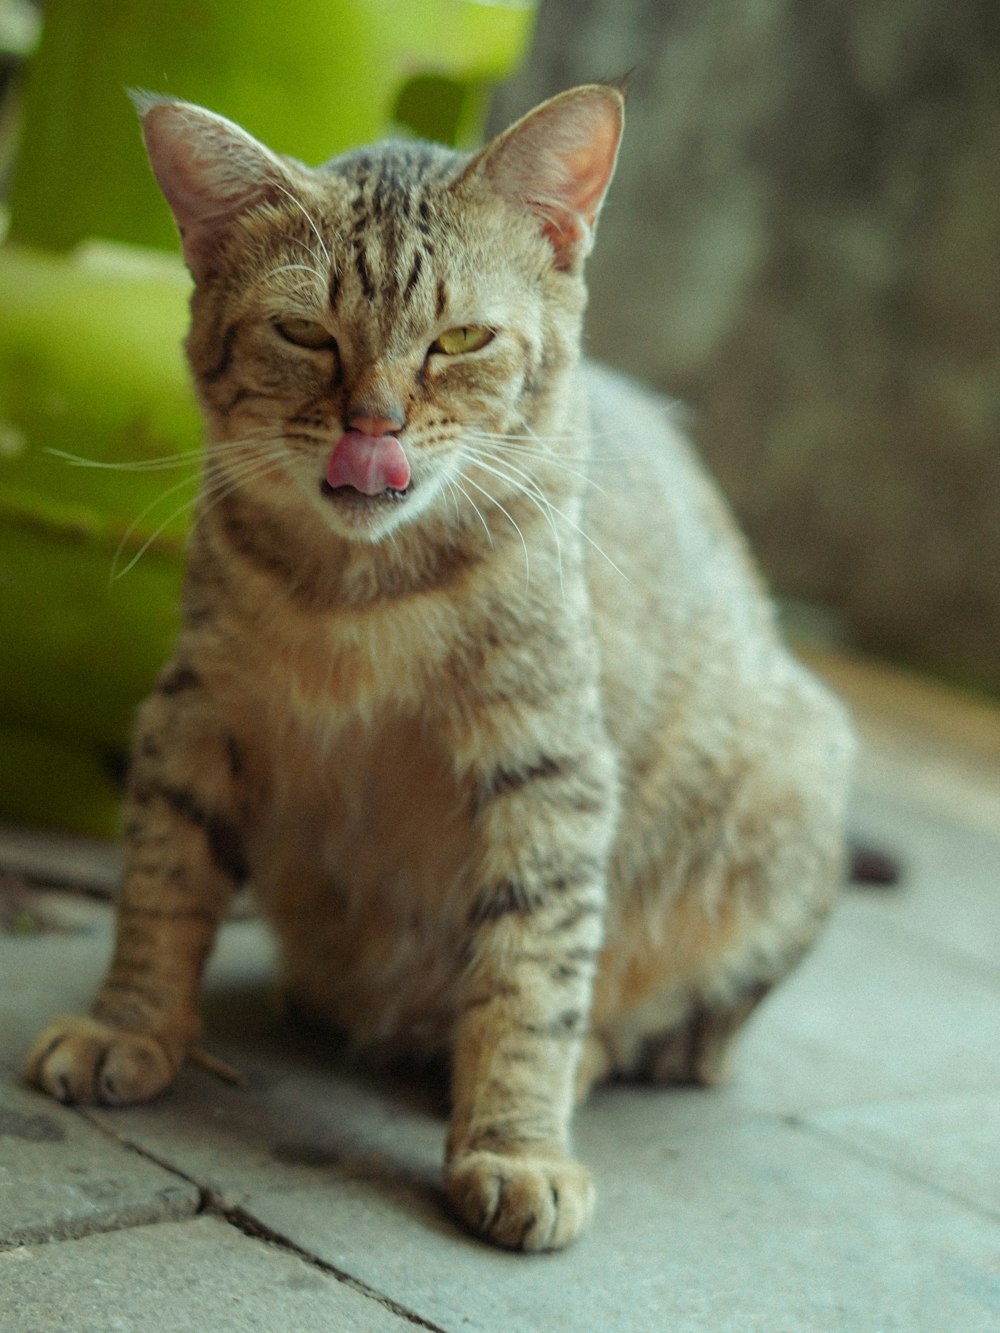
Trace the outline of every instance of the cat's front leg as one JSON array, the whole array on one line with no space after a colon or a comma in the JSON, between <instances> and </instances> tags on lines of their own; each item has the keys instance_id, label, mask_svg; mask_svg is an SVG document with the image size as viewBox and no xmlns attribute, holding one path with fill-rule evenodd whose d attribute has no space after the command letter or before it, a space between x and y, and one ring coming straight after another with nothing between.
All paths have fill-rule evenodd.
<instances>
[{"instance_id":1,"label":"cat's front leg","mask_svg":"<svg viewBox=\"0 0 1000 1333\"><path fill-rule=\"evenodd\" d=\"M522 1250L558 1249L575 1239L590 1218L594 1195L589 1172L570 1156L570 1128L577 1068L590 1014L593 981L603 937L606 902L606 866L614 819L616 784L614 759L599 727L579 735L525 746L483 774L478 787L484 852L471 907L472 952L453 1052L453 1114L447 1149L447 1188L454 1207L469 1227L496 1244Z\"/></svg>"},{"instance_id":2,"label":"cat's front leg","mask_svg":"<svg viewBox=\"0 0 1000 1333\"><path fill-rule=\"evenodd\" d=\"M27 1058L28 1079L62 1101L122 1104L147 1100L162 1091L175 1077L200 1031L196 1004L202 968L234 887L243 874L240 849L240 753L236 739L221 732L206 689L193 667L175 665L167 670L141 712L134 746L126 810L125 875L118 910L115 954L88 1016L72 1014L55 1020L39 1036Z\"/></svg>"}]
</instances>

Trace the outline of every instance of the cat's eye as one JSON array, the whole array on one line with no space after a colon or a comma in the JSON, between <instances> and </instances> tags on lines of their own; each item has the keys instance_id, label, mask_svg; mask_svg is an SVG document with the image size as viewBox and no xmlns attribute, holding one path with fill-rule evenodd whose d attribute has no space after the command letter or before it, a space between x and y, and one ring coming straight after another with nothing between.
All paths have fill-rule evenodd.
<instances>
[{"instance_id":1,"label":"cat's eye","mask_svg":"<svg viewBox=\"0 0 1000 1333\"><path fill-rule=\"evenodd\" d=\"M325 349L335 347L335 341L327 328L318 321L302 317L289 317L275 322L276 329L285 340L297 346L309 349Z\"/></svg>"},{"instance_id":2,"label":"cat's eye","mask_svg":"<svg viewBox=\"0 0 1000 1333\"><path fill-rule=\"evenodd\" d=\"M494 337L494 331L484 326L461 326L446 331L440 335L431 347L431 351L451 356L475 352L486 346Z\"/></svg>"}]
</instances>

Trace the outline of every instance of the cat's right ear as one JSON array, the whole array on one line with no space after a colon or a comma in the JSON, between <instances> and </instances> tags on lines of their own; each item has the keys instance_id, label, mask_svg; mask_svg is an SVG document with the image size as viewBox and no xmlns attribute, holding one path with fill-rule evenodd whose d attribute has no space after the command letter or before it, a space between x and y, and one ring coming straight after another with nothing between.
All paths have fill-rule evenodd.
<instances>
[{"instance_id":1,"label":"cat's right ear","mask_svg":"<svg viewBox=\"0 0 1000 1333\"><path fill-rule=\"evenodd\" d=\"M220 239L233 219L276 193L288 193L293 183L281 159L234 123L194 104L140 92L129 92L141 119L144 140L154 175L172 211L180 233L185 259L196 281L211 273Z\"/></svg>"},{"instance_id":2,"label":"cat's right ear","mask_svg":"<svg viewBox=\"0 0 1000 1333\"><path fill-rule=\"evenodd\" d=\"M472 160L464 176L483 176L506 201L535 215L553 251L556 267L562 270L574 270L591 249L596 222L615 167L623 127L624 97L620 89L611 85L595 84L573 88L540 105L492 142Z\"/></svg>"}]
</instances>

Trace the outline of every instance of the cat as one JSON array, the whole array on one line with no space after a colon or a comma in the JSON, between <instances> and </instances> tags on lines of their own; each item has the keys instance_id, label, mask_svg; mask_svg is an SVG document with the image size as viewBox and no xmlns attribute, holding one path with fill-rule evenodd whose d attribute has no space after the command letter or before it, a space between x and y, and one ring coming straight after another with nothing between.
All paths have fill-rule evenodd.
<instances>
[{"instance_id":1,"label":"cat","mask_svg":"<svg viewBox=\"0 0 1000 1333\"><path fill-rule=\"evenodd\" d=\"M617 156L625 109L616 86L576 87L543 103L473 156L412 140L352 151L315 170L272 152L230 121L189 103L143 95L138 100L151 166L175 217L194 284L187 350L207 429L203 485L190 544L178 648L138 716L127 794L124 873L114 958L89 1016L61 1017L41 1034L28 1058L28 1077L64 1102L132 1103L156 1096L173 1080L199 1037L198 980L235 886L251 880L280 940L285 990L296 1013L339 1029L360 1049L444 1057L452 1074L444 1174L450 1206L472 1232L511 1250L557 1250L581 1233L593 1209L592 1177L570 1152L571 1111L595 1081L616 1077L709 1084L724 1076L726 1048L750 1012L810 947L834 900L843 867L843 814L853 743L846 711L784 648L768 596L721 499L659 397L581 358L585 262Z\"/></svg>"}]
</instances>

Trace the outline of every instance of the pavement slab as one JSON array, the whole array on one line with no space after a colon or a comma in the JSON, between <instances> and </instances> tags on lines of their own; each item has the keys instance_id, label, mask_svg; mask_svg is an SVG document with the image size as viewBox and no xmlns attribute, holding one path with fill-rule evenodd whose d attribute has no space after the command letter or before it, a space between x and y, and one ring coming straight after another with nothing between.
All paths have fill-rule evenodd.
<instances>
[{"instance_id":1,"label":"pavement slab","mask_svg":"<svg viewBox=\"0 0 1000 1333\"><path fill-rule=\"evenodd\" d=\"M841 1109L809 1117L806 1123L890 1165L912 1177L927 1180L945 1193L972 1205L1000 1221L1000 1134L996 1125L1000 1114L1000 1089L988 1092L958 1093L943 1091L935 1095L880 1104Z\"/></svg>"},{"instance_id":2,"label":"pavement slab","mask_svg":"<svg viewBox=\"0 0 1000 1333\"><path fill-rule=\"evenodd\" d=\"M997 1039L1000 1010L1000 978L957 958L919 933L909 934L870 902L873 891L849 890L810 957L767 1001L757 1021L748 1027L740 1049L732 1094L761 1109L793 1115L944 1089L1000 1093L1000 1044ZM905 899L898 898L896 911L906 913Z\"/></svg>"},{"instance_id":3,"label":"pavement slab","mask_svg":"<svg viewBox=\"0 0 1000 1333\"><path fill-rule=\"evenodd\" d=\"M118 1143L74 1111L25 1091L6 1078L0 1088L0 1251L11 1246L84 1235L194 1214L201 1200L198 1188Z\"/></svg>"},{"instance_id":4,"label":"pavement slab","mask_svg":"<svg viewBox=\"0 0 1000 1333\"><path fill-rule=\"evenodd\" d=\"M1000 869L997 858L1000 835L1000 813L991 833L970 817L968 822L924 805L893 789L874 784L869 777L858 784L853 802L852 827L869 833L872 842L885 842L888 835L905 869L904 887L898 891L873 889L862 895L871 930L898 933L908 937L919 935L955 962L962 959L995 982L1000 972Z\"/></svg>"},{"instance_id":5,"label":"pavement slab","mask_svg":"<svg viewBox=\"0 0 1000 1333\"><path fill-rule=\"evenodd\" d=\"M137 1330L164 1333L245 1333L249 1330L291 1330L300 1333L413 1333L415 1324L299 1256L246 1235L219 1218L203 1217L186 1221L139 1227L53 1246L38 1246L0 1253L0 1327L7 1333L47 1333L51 1330L71 1330L75 1333L133 1333Z\"/></svg>"},{"instance_id":6,"label":"pavement slab","mask_svg":"<svg viewBox=\"0 0 1000 1333\"><path fill-rule=\"evenodd\" d=\"M58 1013L85 1004L88 991L101 972L110 944L110 912L106 905L63 895L31 891L19 896L23 912L31 920L33 934L0 935L0 1251L10 1246L83 1235L193 1214L199 1206L200 1192L194 1185L119 1142L76 1109L64 1107L24 1085L20 1074L23 1055L38 1029Z\"/></svg>"},{"instance_id":7,"label":"pavement slab","mask_svg":"<svg viewBox=\"0 0 1000 1333\"><path fill-rule=\"evenodd\" d=\"M584 1155L597 1165L598 1209L592 1228L573 1249L556 1256L528 1258L497 1252L361 1186L266 1191L249 1199L246 1209L272 1230L398 1298L443 1328L495 1333L502 1329L565 1330L625 1329L639 1333L686 1327L796 1333L801 1330L993 1329L1000 1307L999 1230L983 1226L980 1218L923 1186L860 1160L794 1125L754 1121L689 1135L673 1145L651 1135L663 1109L619 1103L612 1124L586 1120L578 1137Z\"/></svg>"}]
</instances>

